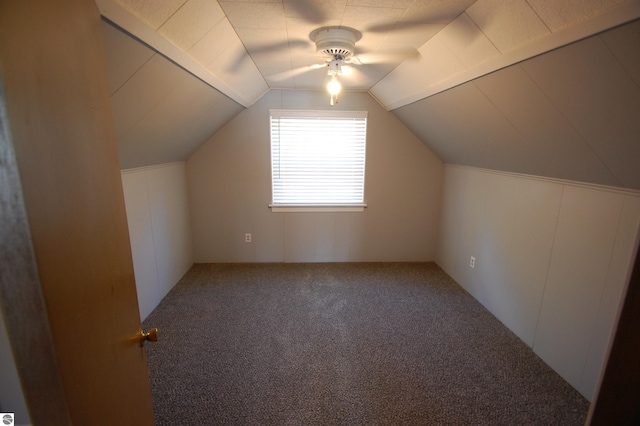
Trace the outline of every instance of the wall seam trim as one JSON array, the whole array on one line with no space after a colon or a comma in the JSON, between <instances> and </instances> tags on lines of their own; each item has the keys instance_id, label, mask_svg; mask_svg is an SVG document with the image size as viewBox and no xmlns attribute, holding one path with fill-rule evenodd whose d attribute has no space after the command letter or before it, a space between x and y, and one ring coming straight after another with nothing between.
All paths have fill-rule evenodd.
<instances>
[{"instance_id":1,"label":"wall seam trim","mask_svg":"<svg viewBox=\"0 0 640 426\"><path fill-rule=\"evenodd\" d=\"M445 167L457 168L471 170L476 170L482 172L503 175L518 178L523 178L559 184L563 186L568 186L592 189L640 197L640 190L635 189L603 185L593 183L567 180L557 178L505 171L475 167L466 165L450 163L445 163Z\"/></svg>"},{"instance_id":2,"label":"wall seam trim","mask_svg":"<svg viewBox=\"0 0 640 426\"><path fill-rule=\"evenodd\" d=\"M607 287L607 285L611 271L611 265L612 263L616 245L619 240L620 225L625 208L626 202L627 201L623 200L618 216L616 227L616 234L614 239L609 257L605 278L599 298L598 309L595 316L594 327L592 328L584 365L582 366L582 370L580 374L580 385L584 384L586 366L593 349L593 344L596 326L602 310L602 305ZM610 331L609 335L615 334L615 329Z\"/></svg>"},{"instance_id":3,"label":"wall seam trim","mask_svg":"<svg viewBox=\"0 0 640 426\"><path fill-rule=\"evenodd\" d=\"M151 238L153 250L156 276L156 300L159 302L161 299L160 295L161 293L160 289L157 285L159 280L160 274L156 247L155 234L154 236L153 216L151 210L151 206L148 176L147 174L148 170L143 172L145 185L145 189L147 201L146 206L149 217Z\"/></svg>"},{"instance_id":4,"label":"wall seam trim","mask_svg":"<svg viewBox=\"0 0 640 426\"><path fill-rule=\"evenodd\" d=\"M539 325L545 298L549 278L551 263L553 258L553 254L555 250L557 233L559 224L559 220L565 195L565 186L562 186L562 193L560 199L560 203L558 207L558 211L556 217L556 221L554 229L552 242L551 249L547 263L546 273L545 276L543 289L540 301L540 304L536 321L534 336L531 348L535 351L535 347L538 334Z\"/></svg>"}]
</instances>

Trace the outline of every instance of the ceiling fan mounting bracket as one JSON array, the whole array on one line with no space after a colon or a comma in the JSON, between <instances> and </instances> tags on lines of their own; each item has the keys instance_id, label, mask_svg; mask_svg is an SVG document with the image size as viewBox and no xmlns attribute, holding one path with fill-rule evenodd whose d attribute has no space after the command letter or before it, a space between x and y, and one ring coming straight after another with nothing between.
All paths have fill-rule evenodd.
<instances>
[{"instance_id":1,"label":"ceiling fan mounting bracket","mask_svg":"<svg viewBox=\"0 0 640 426\"><path fill-rule=\"evenodd\" d=\"M331 26L316 29L310 33L309 37L316 45L316 51L334 59L345 59L350 57L354 54L355 48L355 44L362 36L361 32L349 27Z\"/></svg>"}]
</instances>

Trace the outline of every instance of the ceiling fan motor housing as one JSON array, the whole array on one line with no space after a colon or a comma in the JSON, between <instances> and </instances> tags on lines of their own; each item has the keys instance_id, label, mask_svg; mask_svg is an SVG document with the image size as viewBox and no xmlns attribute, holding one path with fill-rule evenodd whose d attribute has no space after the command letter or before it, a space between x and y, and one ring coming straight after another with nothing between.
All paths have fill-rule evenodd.
<instances>
[{"instance_id":1,"label":"ceiling fan motor housing","mask_svg":"<svg viewBox=\"0 0 640 426\"><path fill-rule=\"evenodd\" d=\"M316 43L316 51L332 58L339 58L343 59L351 57L354 53L355 49L355 43L361 38L362 34L357 30L347 27L324 27L313 31L310 35L310 39Z\"/></svg>"}]
</instances>

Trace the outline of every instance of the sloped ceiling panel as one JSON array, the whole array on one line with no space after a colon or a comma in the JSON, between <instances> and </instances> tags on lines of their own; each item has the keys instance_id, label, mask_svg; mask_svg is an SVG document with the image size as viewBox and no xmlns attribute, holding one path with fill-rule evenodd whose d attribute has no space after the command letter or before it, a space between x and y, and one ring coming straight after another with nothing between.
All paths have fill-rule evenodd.
<instances>
[{"instance_id":1,"label":"sloped ceiling panel","mask_svg":"<svg viewBox=\"0 0 640 426\"><path fill-rule=\"evenodd\" d=\"M501 70L393 111L421 140L445 162L498 170L508 171L616 186L640 190L640 24L640 20L630 23Z\"/></svg>"},{"instance_id":2,"label":"sloped ceiling panel","mask_svg":"<svg viewBox=\"0 0 640 426\"><path fill-rule=\"evenodd\" d=\"M121 30L107 22L103 22L111 96L121 169L125 169L185 160L206 140L244 108L240 105Z\"/></svg>"},{"instance_id":3,"label":"sloped ceiling panel","mask_svg":"<svg viewBox=\"0 0 640 426\"><path fill-rule=\"evenodd\" d=\"M401 107L495 71L633 20L640 17L640 0L477 0L432 38L418 48L420 56L417 60L404 60L386 76L371 87L370 92L389 110Z\"/></svg>"},{"instance_id":4,"label":"sloped ceiling panel","mask_svg":"<svg viewBox=\"0 0 640 426\"><path fill-rule=\"evenodd\" d=\"M100 12L105 19L115 24L180 66L245 107L249 106L265 93L268 87L259 71L247 53L218 3L212 0L172 0L160 1L138 0L95 0ZM241 63L238 67L229 66L229 60Z\"/></svg>"}]
</instances>

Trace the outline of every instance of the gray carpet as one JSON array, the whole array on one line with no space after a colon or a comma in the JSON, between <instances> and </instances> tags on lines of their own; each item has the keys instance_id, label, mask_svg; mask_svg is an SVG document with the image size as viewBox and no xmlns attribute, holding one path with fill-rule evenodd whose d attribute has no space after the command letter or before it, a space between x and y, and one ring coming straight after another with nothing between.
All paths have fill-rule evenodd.
<instances>
[{"instance_id":1,"label":"gray carpet","mask_svg":"<svg viewBox=\"0 0 640 426\"><path fill-rule=\"evenodd\" d=\"M159 327L160 341L146 346L157 425L389 425L584 425L589 403L557 375L523 343L433 263L350 263L346 264L197 264L192 268L145 321L145 327Z\"/></svg>"}]
</instances>

